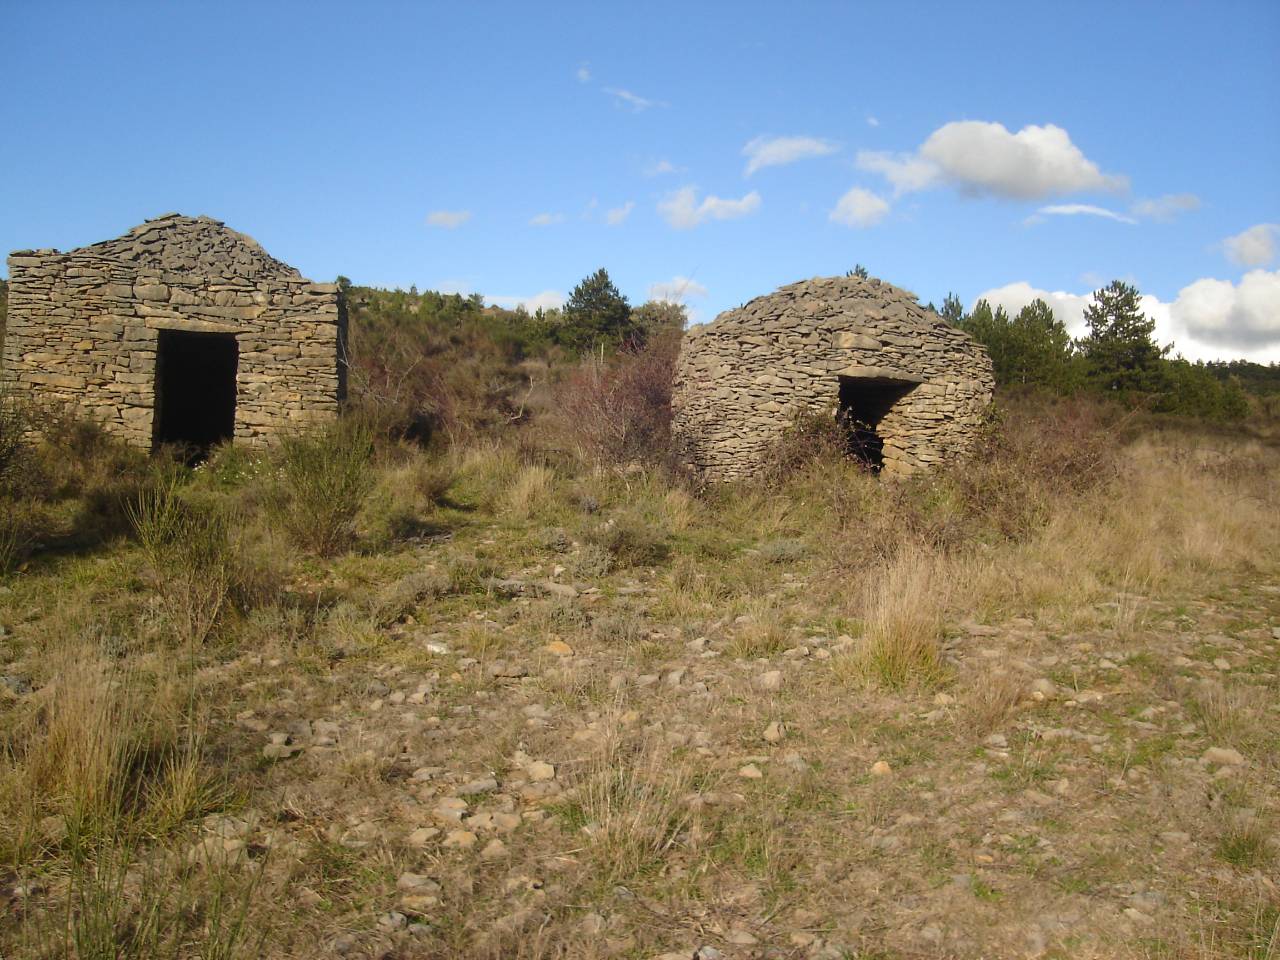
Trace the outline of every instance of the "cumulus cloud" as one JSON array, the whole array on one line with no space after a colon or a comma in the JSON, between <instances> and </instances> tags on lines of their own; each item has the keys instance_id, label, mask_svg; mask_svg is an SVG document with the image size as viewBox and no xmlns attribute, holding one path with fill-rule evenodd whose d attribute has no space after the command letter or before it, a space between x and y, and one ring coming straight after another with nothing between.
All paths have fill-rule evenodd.
<instances>
[{"instance_id":1,"label":"cumulus cloud","mask_svg":"<svg viewBox=\"0 0 1280 960\"><path fill-rule=\"evenodd\" d=\"M1125 177L1105 174L1078 149L1064 129L1051 124L1029 125L1013 134L999 122L961 121L947 123L931 134L916 152L907 154L861 151L856 158L860 168L884 175L899 194L947 183L967 194L1033 200L1080 191L1124 189L1128 184Z\"/></svg>"},{"instance_id":2,"label":"cumulus cloud","mask_svg":"<svg viewBox=\"0 0 1280 960\"><path fill-rule=\"evenodd\" d=\"M1280 234L1280 225L1267 223L1262 223L1249 228L1223 241L1223 250L1228 259L1240 266L1255 267L1267 265L1275 259L1277 252L1277 238Z\"/></svg>"},{"instance_id":3,"label":"cumulus cloud","mask_svg":"<svg viewBox=\"0 0 1280 960\"><path fill-rule=\"evenodd\" d=\"M1280 356L1280 271L1253 270L1247 273L1238 284L1216 279L1201 279L1182 289L1172 307L1173 319L1194 338L1209 344L1246 349L1272 348Z\"/></svg>"},{"instance_id":4,"label":"cumulus cloud","mask_svg":"<svg viewBox=\"0 0 1280 960\"><path fill-rule=\"evenodd\" d=\"M705 297L708 292L706 287L687 277L677 275L667 281L655 282L648 287L648 299L675 304L686 304L688 300Z\"/></svg>"},{"instance_id":5,"label":"cumulus cloud","mask_svg":"<svg viewBox=\"0 0 1280 960\"><path fill-rule=\"evenodd\" d=\"M1030 224L1042 222L1046 216L1069 216L1084 215L1104 218L1131 225L1138 223L1134 219L1099 206L1087 204L1062 204L1060 205L1050 205L1039 208L1034 214L1026 219L1025 223Z\"/></svg>"},{"instance_id":6,"label":"cumulus cloud","mask_svg":"<svg viewBox=\"0 0 1280 960\"><path fill-rule=\"evenodd\" d=\"M872 115L869 115L865 118L868 125L874 128L880 126L880 120L876 117Z\"/></svg>"},{"instance_id":7,"label":"cumulus cloud","mask_svg":"<svg viewBox=\"0 0 1280 960\"><path fill-rule=\"evenodd\" d=\"M889 212L891 204L871 191L855 187L844 194L829 214L829 220L852 227L865 228L880 222Z\"/></svg>"},{"instance_id":8,"label":"cumulus cloud","mask_svg":"<svg viewBox=\"0 0 1280 960\"><path fill-rule=\"evenodd\" d=\"M755 212L761 205L761 197L755 190L738 199L727 199L708 194L699 204L695 187L687 186L667 195L658 205L658 211L671 226L677 229L690 229L708 220L724 220L740 218Z\"/></svg>"},{"instance_id":9,"label":"cumulus cloud","mask_svg":"<svg viewBox=\"0 0 1280 960\"><path fill-rule=\"evenodd\" d=\"M1197 280L1181 289L1172 304L1144 294L1139 302L1144 313L1155 320L1155 339L1160 343L1175 343L1175 351L1192 360L1248 358L1262 363L1280 361L1280 271L1253 270L1238 283L1208 278ZM1094 295L1044 290L1022 281L985 291L974 300L985 299L994 307L1001 306L1012 315L1036 298L1044 300L1075 337L1087 333L1083 315Z\"/></svg>"},{"instance_id":10,"label":"cumulus cloud","mask_svg":"<svg viewBox=\"0 0 1280 960\"><path fill-rule=\"evenodd\" d=\"M566 296L561 292L553 290L546 290L531 296L526 297L512 296L492 296L486 298L489 303L508 309L514 309L518 306L522 306L531 313L539 309L552 309L562 307L566 300Z\"/></svg>"},{"instance_id":11,"label":"cumulus cloud","mask_svg":"<svg viewBox=\"0 0 1280 960\"><path fill-rule=\"evenodd\" d=\"M581 83L589 83L592 78L588 63L584 63L579 66L575 72L576 79Z\"/></svg>"},{"instance_id":12,"label":"cumulus cloud","mask_svg":"<svg viewBox=\"0 0 1280 960\"><path fill-rule=\"evenodd\" d=\"M610 209L606 211L605 217L607 225L618 225L625 221L632 211L635 205L634 201L628 201L620 207Z\"/></svg>"},{"instance_id":13,"label":"cumulus cloud","mask_svg":"<svg viewBox=\"0 0 1280 960\"><path fill-rule=\"evenodd\" d=\"M805 159L826 156L838 151L838 147L831 142L807 136L794 136L770 138L757 137L746 144L741 153L749 159L743 175L748 176L765 167L786 165Z\"/></svg>"},{"instance_id":14,"label":"cumulus cloud","mask_svg":"<svg viewBox=\"0 0 1280 960\"><path fill-rule=\"evenodd\" d=\"M627 107L636 112L641 112L655 106L667 106L664 102L646 98L626 89L618 88L604 88L603 92L614 98L617 105Z\"/></svg>"},{"instance_id":15,"label":"cumulus cloud","mask_svg":"<svg viewBox=\"0 0 1280 960\"><path fill-rule=\"evenodd\" d=\"M535 215L528 221L530 225L537 226L547 226L557 224L563 222L565 218L563 213L553 213L546 212Z\"/></svg>"},{"instance_id":16,"label":"cumulus cloud","mask_svg":"<svg viewBox=\"0 0 1280 960\"><path fill-rule=\"evenodd\" d=\"M441 227L447 229L455 229L470 220L472 216L472 212L468 210L453 211L440 210L430 212L427 216L426 221L428 225Z\"/></svg>"},{"instance_id":17,"label":"cumulus cloud","mask_svg":"<svg viewBox=\"0 0 1280 960\"><path fill-rule=\"evenodd\" d=\"M1196 195L1188 193L1167 194L1157 198L1137 200L1131 207L1130 211L1135 217L1160 222L1170 222L1180 214L1196 210L1201 206L1201 201Z\"/></svg>"}]
</instances>

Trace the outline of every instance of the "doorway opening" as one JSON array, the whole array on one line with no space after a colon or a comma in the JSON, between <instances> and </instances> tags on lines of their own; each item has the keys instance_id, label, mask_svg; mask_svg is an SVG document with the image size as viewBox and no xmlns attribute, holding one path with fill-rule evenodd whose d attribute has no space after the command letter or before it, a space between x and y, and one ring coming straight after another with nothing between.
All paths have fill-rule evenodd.
<instances>
[{"instance_id":1,"label":"doorway opening","mask_svg":"<svg viewBox=\"0 0 1280 960\"><path fill-rule=\"evenodd\" d=\"M846 437L847 449L851 456L867 465L874 472L879 472L883 465L883 451L884 441L879 431L880 423L891 408L918 385L914 382L882 378L842 377L840 381L837 417Z\"/></svg>"},{"instance_id":2,"label":"doorway opening","mask_svg":"<svg viewBox=\"0 0 1280 960\"><path fill-rule=\"evenodd\" d=\"M155 446L170 444L182 447L190 463L206 458L212 446L231 439L234 434L238 348L234 334L160 330L157 345L153 442Z\"/></svg>"}]
</instances>

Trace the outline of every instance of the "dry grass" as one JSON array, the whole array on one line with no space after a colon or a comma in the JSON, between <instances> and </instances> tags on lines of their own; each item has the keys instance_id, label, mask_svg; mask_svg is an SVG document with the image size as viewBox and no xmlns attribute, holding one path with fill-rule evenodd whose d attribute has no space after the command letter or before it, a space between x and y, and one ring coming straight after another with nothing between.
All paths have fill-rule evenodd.
<instances>
[{"instance_id":1,"label":"dry grass","mask_svg":"<svg viewBox=\"0 0 1280 960\"><path fill-rule=\"evenodd\" d=\"M846 672L876 681L891 689L936 684L943 676L941 643L950 587L946 577L948 569L938 558L917 548L908 547L868 579L863 591L862 612L863 631L855 650L841 660Z\"/></svg>"},{"instance_id":2,"label":"dry grass","mask_svg":"<svg viewBox=\"0 0 1280 960\"><path fill-rule=\"evenodd\" d=\"M438 456L396 447L375 453L355 549L336 559L287 551L258 471L197 470L170 499L137 510L137 539L82 557L44 557L0 592L2 672L31 677L34 693L0 695L0 914L16 882L41 887L21 918L0 918L0 949L69 956L296 956L334 953L333 936L355 937L354 956L653 956L706 943L723 950L825 955L1023 955L1031 928L1056 914L1073 919L1044 940L1065 956L1276 957L1275 836L1274 595L1235 593L1273 573L1280 514L1275 450L1166 434L1123 445L1077 419L1037 440L1033 424L968 468L885 484L839 461L812 460L772 483L696 493L654 469L580 469L512 445L483 445ZM436 803L490 774L497 787L467 796L468 814L520 814L511 832L480 834L472 850L404 839L431 819ZM208 812L244 815L253 847L272 849L261 894L247 901L257 870L190 866L190 851L209 840ZM266 737L304 718L334 722L336 741L275 764L262 760ZM442 902L413 915L426 929L394 928L402 871L439 878ZM582 592L552 599L494 591L494 579L573 581ZM516 755L555 760L555 782L524 783ZM1208 745L1237 748L1246 762L1225 771L1200 759ZM1196 644L1213 631L1232 668L1215 667ZM1053 675L1063 697L1027 698L1031 678ZM979 638L953 626L970 618L1000 630ZM1156 918L1145 928L1125 919L1134 901ZM756 680L776 669L784 683L766 690ZM279 942L256 943L278 918ZM493 676L495 660L527 669Z\"/></svg>"},{"instance_id":3,"label":"dry grass","mask_svg":"<svg viewBox=\"0 0 1280 960\"><path fill-rule=\"evenodd\" d=\"M695 832L692 828L699 806L692 765L672 755L671 748L658 741L628 735L615 718L606 722L604 741L582 764L572 782L569 801L561 813L571 824L579 824L584 841L583 853L589 857L598 880L607 884L623 882L660 868L668 855L678 847L688 849Z\"/></svg>"}]
</instances>

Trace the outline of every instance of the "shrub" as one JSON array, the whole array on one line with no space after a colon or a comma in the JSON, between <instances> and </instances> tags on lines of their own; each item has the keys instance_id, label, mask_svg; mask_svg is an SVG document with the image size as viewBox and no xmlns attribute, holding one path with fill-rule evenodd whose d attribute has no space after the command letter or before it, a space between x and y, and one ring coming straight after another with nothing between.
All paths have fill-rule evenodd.
<instances>
[{"instance_id":1,"label":"shrub","mask_svg":"<svg viewBox=\"0 0 1280 960\"><path fill-rule=\"evenodd\" d=\"M9 392L0 389L0 496L13 494L29 468L30 449L26 437L29 427L27 412Z\"/></svg>"},{"instance_id":2,"label":"shrub","mask_svg":"<svg viewBox=\"0 0 1280 960\"><path fill-rule=\"evenodd\" d=\"M270 511L294 543L320 556L331 556L350 546L356 539L356 519L373 483L370 461L373 453L372 434L367 426L356 420L341 421L283 437L277 452L277 467Z\"/></svg>"},{"instance_id":3,"label":"shrub","mask_svg":"<svg viewBox=\"0 0 1280 960\"><path fill-rule=\"evenodd\" d=\"M765 465L758 481L770 486L799 474L816 463L831 463L851 459L848 454L848 439L833 409L817 410L805 408L795 412L790 422L763 461Z\"/></svg>"},{"instance_id":4,"label":"shrub","mask_svg":"<svg viewBox=\"0 0 1280 960\"><path fill-rule=\"evenodd\" d=\"M153 570L163 583L159 595L171 622L183 640L195 644L202 643L217 624L238 582L238 565L230 534L232 520L218 502L192 503L182 497L174 481L142 494L129 511L138 540Z\"/></svg>"},{"instance_id":5,"label":"shrub","mask_svg":"<svg viewBox=\"0 0 1280 960\"><path fill-rule=\"evenodd\" d=\"M667 533L642 517L630 514L622 514L587 532L586 541L604 550L618 567L652 565L660 563L670 554Z\"/></svg>"},{"instance_id":6,"label":"shrub","mask_svg":"<svg viewBox=\"0 0 1280 960\"><path fill-rule=\"evenodd\" d=\"M582 461L598 466L613 466L637 462L665 464L669 461L672 377L680 340L675 332L657 336L641 349L624 351L607 360L595 356L585 359L555 391L551 428L553 442L570 450Z\"/></svg>"}]
</instances>

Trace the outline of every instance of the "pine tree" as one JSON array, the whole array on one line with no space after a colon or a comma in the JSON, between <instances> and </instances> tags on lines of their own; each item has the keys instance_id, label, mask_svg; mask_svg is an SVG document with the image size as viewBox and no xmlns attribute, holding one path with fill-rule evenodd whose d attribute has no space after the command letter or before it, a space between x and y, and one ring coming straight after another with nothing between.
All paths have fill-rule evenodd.
<instances>
[{"instance_id":1,"label":"pine tree","mask_svg":"<svg viewBox=\"0 0 1280 960\"><path fill-rule=\"evenodd\" d=\"M961 326L965 316L962 304L957 295L949 292L944 299L942 308L939 315L952 326Z\"/></svg>"},{"instance_id":2,"label":"pine tree","mask_svg":"<svg viewBox=\"0 0 1280 960\"><path fill-rule=\"evenodd\" d=\"M558 331L557 338L563 345L579 350L591 349L600 343L612 348L634 339L641 333L632 320L632 310L626 297L621 294L611 280L606 270L602 268L576 285L563 309L564 322Z\"/></svg>"},{"instance_id":3,"label":"pine tree","mask_svg":"<svg viewBox=\"0 0 1280 960\"><path fill-rule=\"evenodd\" d=\"M1159 389L1161 377L1161 361L1171 348L1158 346L1153 337L1155 321L1142 313L1139 292L1135 287L1117 280L1094 294L1094 301L1086 308L1084 316L1089 332L1079 345L1087 364L1088 374L1101 389L1130 392L1153 392Z\"/></svg>"}]
</instances>

